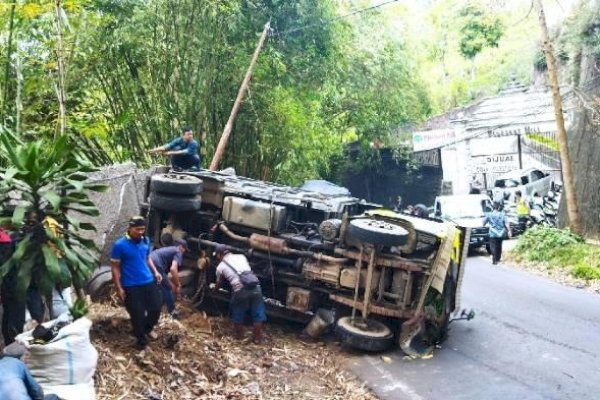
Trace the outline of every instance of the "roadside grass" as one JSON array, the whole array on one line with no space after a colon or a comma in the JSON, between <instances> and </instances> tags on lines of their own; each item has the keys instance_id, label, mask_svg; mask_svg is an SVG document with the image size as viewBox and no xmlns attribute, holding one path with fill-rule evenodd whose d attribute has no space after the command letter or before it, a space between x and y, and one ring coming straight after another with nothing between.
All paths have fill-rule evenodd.
<instances>
[{"instance_id":1,"label":"roadside grass","mask_svg":"<svg viewBox=\"0 0 600 400\"><path fill-rule=\"evenodd\" d=\"M560 268L567 270L571 276L588 281L600 280L600 247L586 243L583 238L574 234L567 229L560 229L548 227L536 226L519 237L518 242L511 254L516 261L526 261L544 265L548 269Z\"/></svg>"}]
</instances>

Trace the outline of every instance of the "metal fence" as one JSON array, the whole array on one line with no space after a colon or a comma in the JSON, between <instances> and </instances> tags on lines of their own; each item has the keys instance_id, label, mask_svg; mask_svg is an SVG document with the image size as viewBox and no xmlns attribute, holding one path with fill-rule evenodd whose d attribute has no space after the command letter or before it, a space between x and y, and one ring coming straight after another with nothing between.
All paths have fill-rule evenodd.
<instances>
[{"instance_id":1,"label":"metal fence","mask_svg":"<svg viewBox=\"0 0 600 400\"><path fill-rule=\"evenodd\" d=\"M562 182L562 177L560 157L555 132L528 132L524 135L520 135L519 153L517 155L518 159L522 161L522 168L536 168L552 176L553 181L558 181ZM491 189L498 178L506 174L507 172L490 172L474 174L472 185Z\"/></svg>"}]
</instances>

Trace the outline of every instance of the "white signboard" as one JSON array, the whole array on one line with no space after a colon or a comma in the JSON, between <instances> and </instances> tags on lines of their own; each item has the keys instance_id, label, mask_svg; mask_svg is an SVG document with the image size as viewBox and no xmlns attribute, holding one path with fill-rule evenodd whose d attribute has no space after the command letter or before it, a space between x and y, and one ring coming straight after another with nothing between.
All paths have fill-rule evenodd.
<instances>
[{"instance_id":1,"label":"white signboard","mask_svg":"<svg viewBox=\"0 0 600 400\"><path fill-rule=\"evenodd\" d=\"M491 154L489 153L502 154L518 153L517 136L510 136L508 137L489 137L475 138L470 140L470 153L472 157L477 156L486 156Z\"/></svg>"},{"instance_id":2,"label":"white signboard","mask_svg":"<svg viewBox=\"0 0 600 400\"><path fill-rule=\"evenodd\" d=\"M518 154L504 154L502 155L492 155L473 157L471 158L470 169L472 173L498 173L507 172L519 168L518 158Z\"/></svg>"},{"instance_id":3,"label":"white signboard","mask_svg":"<svg viewBox=\"0 0 600 400\"><path fill-rule=\"evenodd\" d=\"M413 132L412 136L413 150L416 152L434 149L450 143L456 140L456 131L453 129L440 129L436 130L431 130L427 131Z\"/></svg>"}]
</instances>

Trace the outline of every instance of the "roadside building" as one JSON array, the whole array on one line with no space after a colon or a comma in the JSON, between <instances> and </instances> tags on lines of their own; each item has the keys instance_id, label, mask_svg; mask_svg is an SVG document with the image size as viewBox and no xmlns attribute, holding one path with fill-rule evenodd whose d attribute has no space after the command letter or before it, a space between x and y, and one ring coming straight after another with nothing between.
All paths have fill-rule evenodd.
<instances>
[{"instance_id":1,"label":"roadside building","mask_svg":"<svg viewBox=\"0 0 600 400\"><path fill-rule=\"evenodd\" d=\"M471 106L453 111L427 121L421 130L413 132L413 151L417 154L439 148L443 173L443 186L445 193L462 194L469 193L474 184L484 189L493 187L494 179L505 172L521 168L536 168L553 175L555 180L560 180L560 161L556 139L556 126L551 93L545 89L527 88L512 80L497 96L486 98ZM567 112L564 117L568 125L572 119Z\"/></svg>"}]
</instances>

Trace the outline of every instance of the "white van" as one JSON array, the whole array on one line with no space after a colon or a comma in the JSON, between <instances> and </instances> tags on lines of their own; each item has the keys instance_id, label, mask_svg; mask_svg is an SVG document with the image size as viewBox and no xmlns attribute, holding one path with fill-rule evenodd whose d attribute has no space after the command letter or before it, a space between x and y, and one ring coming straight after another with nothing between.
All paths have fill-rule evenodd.
<instances>
[{"instance_id":1,"label":"white van","mask_svg":"<svg viewBox=\"0 0 600 400\"><path fill-rule=\"evenodd\" d=\"M504 199L512 202L514 199L516 191L520 191L526 197L532 197L536 192L541 196L545 196L552 188L552 177L549 175L537 169L530 168L528 169L521 169L512 171L496 179L494 183L494 187L493 191L496 192L499 190L504 192Z\"/></svg>"},{"instance_id":2,"label":"white van","mask_svg":"<svg viewBox=\"0 0 600 400\"><path fill-rule=\"evenodd\" d=\"M469 248L472 249L480 247L484 247L488 248L488 228L484 226L483 222L486 213L492 211L492 201L486 194L470 194L468 195L456 195L440 196L436 197L434 205L434 217L444 220L452 222L458 226L471 229Z\"/></svg>"}]
</instances>

